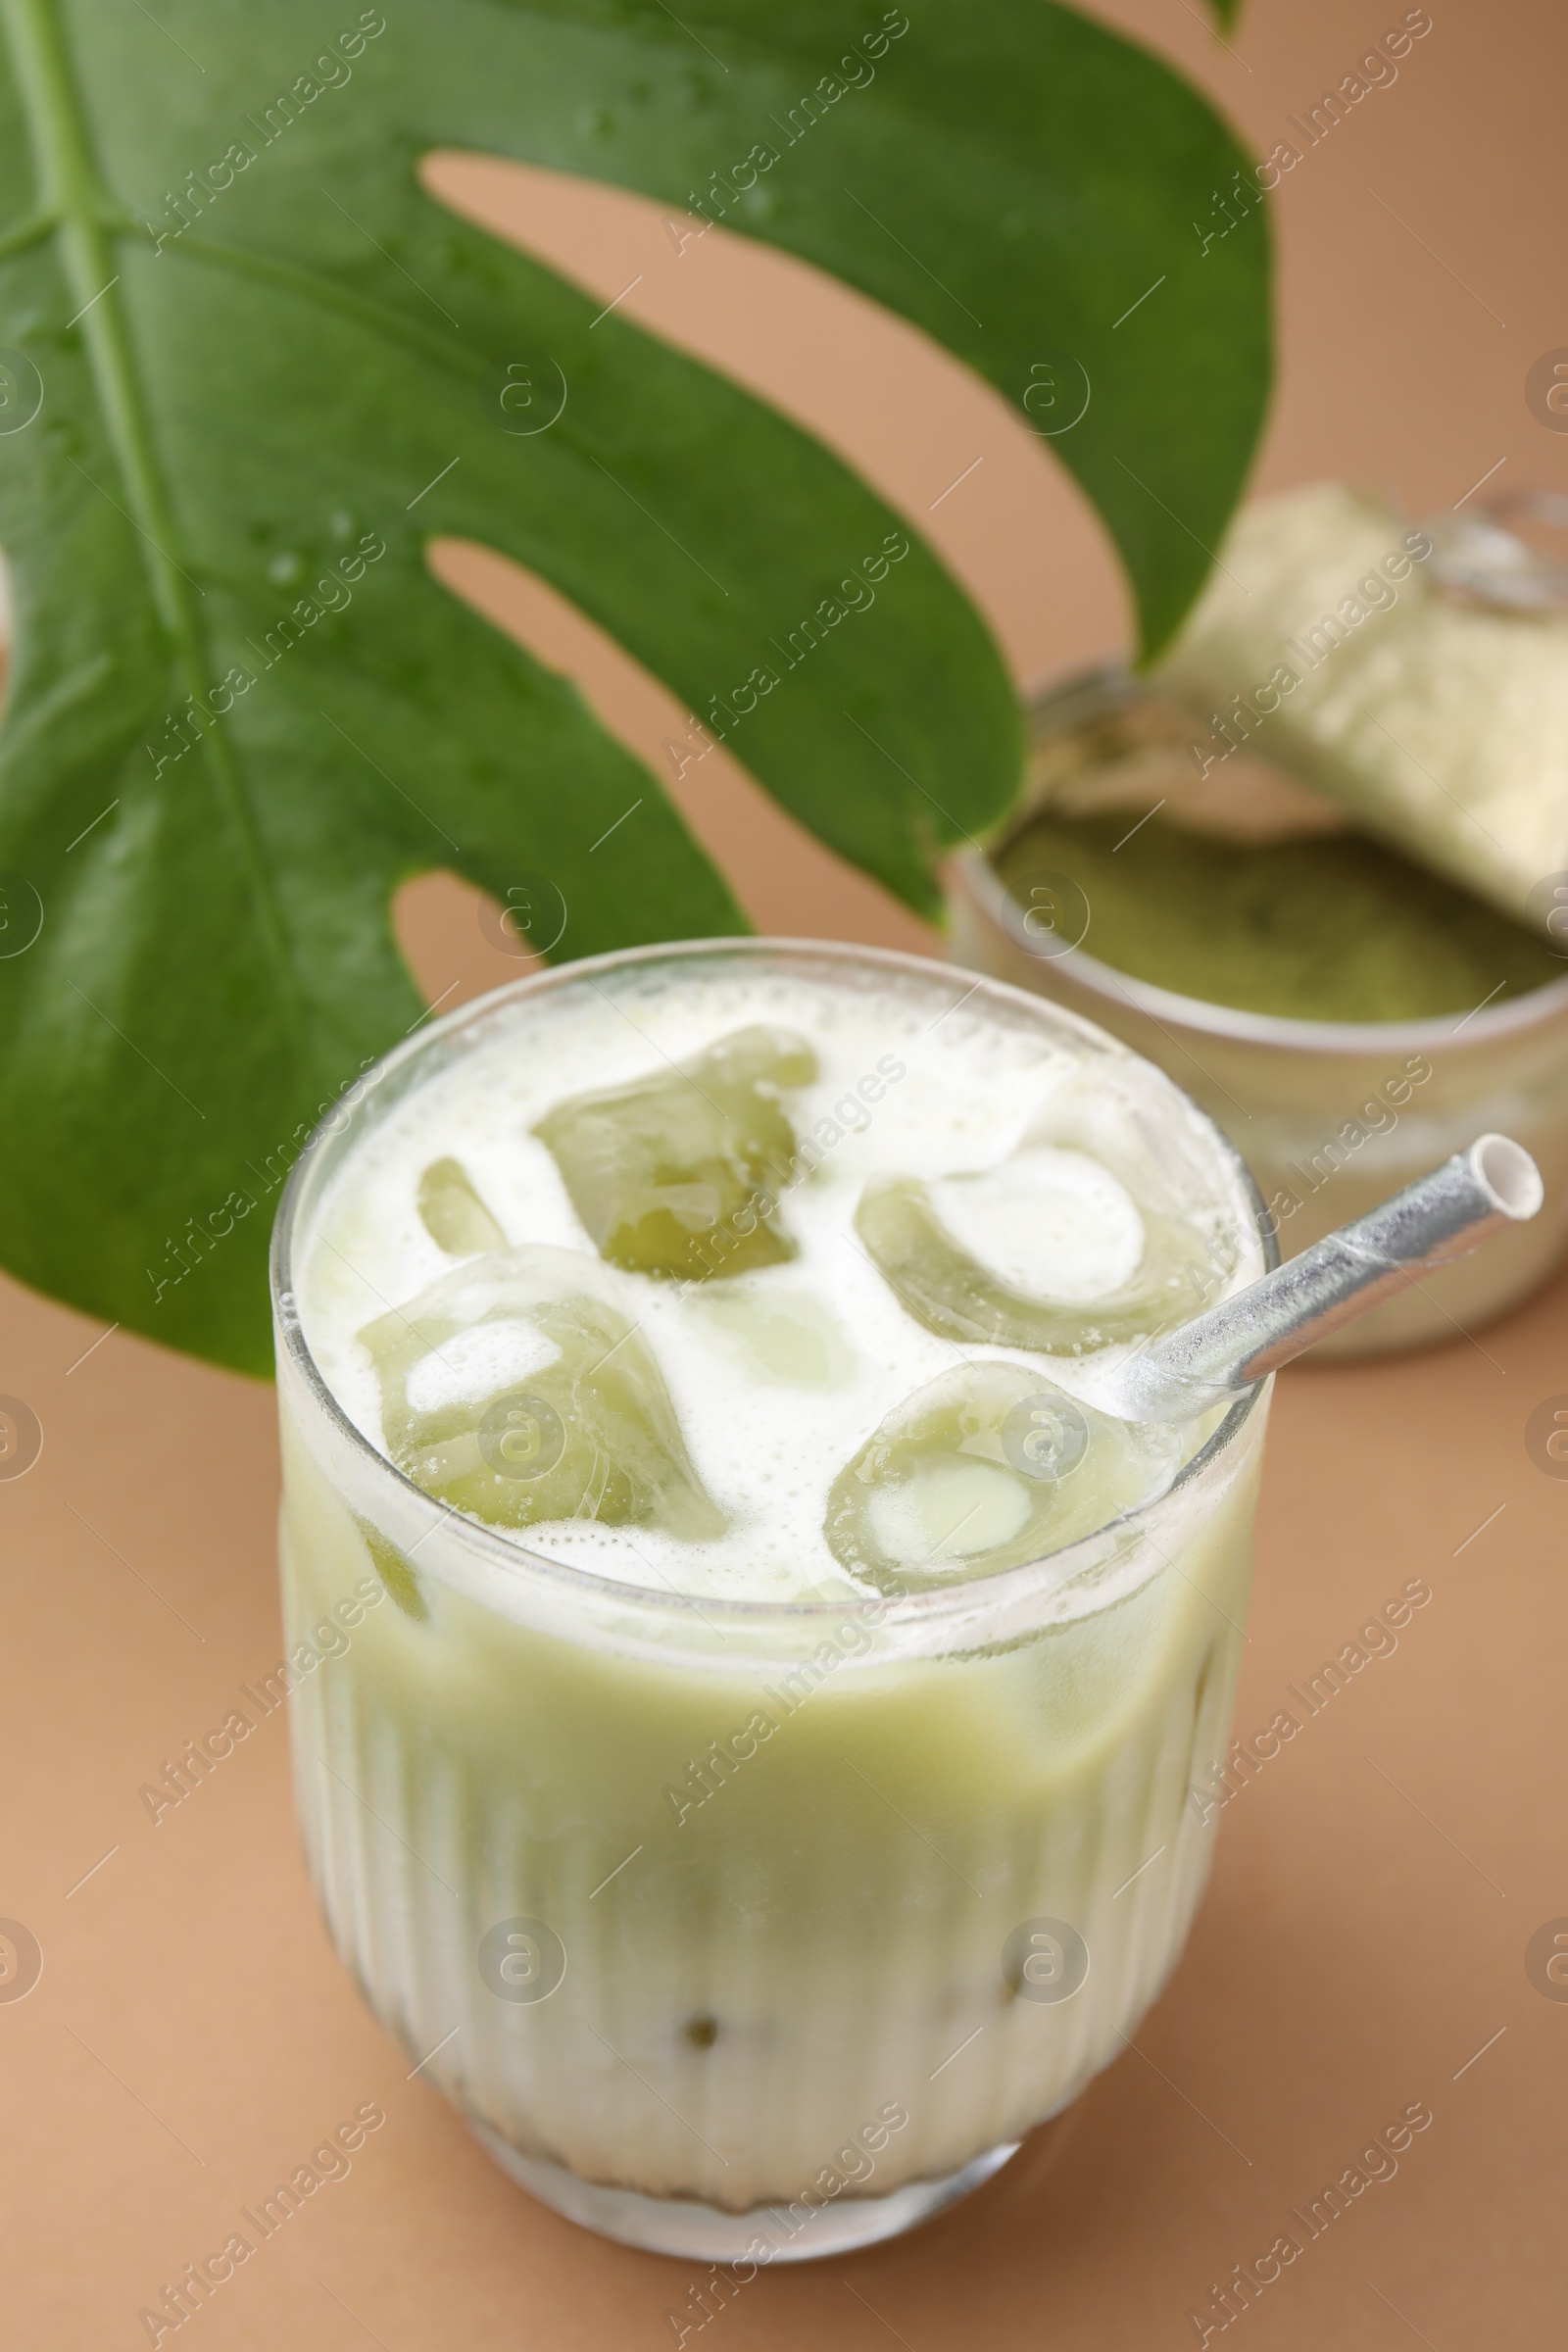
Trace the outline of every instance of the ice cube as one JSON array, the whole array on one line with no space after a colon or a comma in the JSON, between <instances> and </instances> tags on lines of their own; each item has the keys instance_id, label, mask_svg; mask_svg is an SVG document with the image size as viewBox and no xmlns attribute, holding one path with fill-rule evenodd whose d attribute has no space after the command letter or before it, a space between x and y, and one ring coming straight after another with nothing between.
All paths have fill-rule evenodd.
<instances>
[{"instance_id":1,"label":"ice cube","mask_svg":"<svg viewBox=\"0 0 1568 2352\"><path fill-rule=\"evenodd\" d=\"M893 1410L833 1483L824 1531L831 1551L848 1572L892 1593L929 1589L961 1574L991 1574L1057 1551L1162 1490L1182 1458L1179 1432L1112 1420L1020 1364L982 1359L956 1367L912 1393Z\"/></svg>"},{"instance_id":2,"label":"ice cube","mask_svg":"<svg viewBox=\"0 0 1568 2352\"><path fill-rule=\"evenodd\" d=\"M702 1541L723 1532L725 1518L708 1495L689 1458L674 1409L652 1350L608 1293L608 1279L597 1260L579 1251L533 1246L479 1255L360 1333L375 1364L381 1392L383 1438L392 1460L431 1495L492 1524L513 1527L574 1519L657 1527L685 1540Z\"/></svg>"},{"instance_id":3,"label":"ice cube","mask_svg":"<svg viewBox=\"0 0 1568 2352\"><path fill-rule=\"evenodd\" d=\"M496 1317L465 1329L413 1364L405 1379L405 1400L414 1412L425 1414L455 1402L484 1401L560 1360L561 1349L527 1317Z\"/></svg>"},{"instance_id":4,"label":"ice cube","mask_svg":"<svg viewBox=\"0 0 1568 2352\"><path fill-rule=\"evenodd\" d=\"M450 1255L464 1255L505 1250L508 1239L475 1189L466 1168L456 1158L444 1157L429 1164L420 1175L416 1196L417 1211L430 1237Z\"/></svg>"},{"instance_id":5,"label":"ice cube","mask_svg":"<svg viewBox=\"0 0 1568 2352\"><path fill-rule=\"evenodd\" d=\"M857 1370L858 1354L840 1320L825 1303L805 1291L759 1292L755 1286L715 1284L701 1298L701 1320L753 1380L764 1384L806 1389L829 1389L845 1386Z\"/></svg>"},{"instance_id":6,"label":"ice cube","mask_svg":"<svg viewBox=\"0 0 1568 2352\"><path fill-rule=\"evenodd\" d=\"M367 1523L360 1520L360 1526L377 1574L384 1588L402 1612L416 1621L423 1621L429 1617L429 1608L416 1571L400 1551Z\"/></svg>"},{"instance_id":7,"label":"ice cube","mask_svg":"<svg viewBox=\"0 0 1568 2352\"><path fill-rule=\"evenodd\" d=\"M577 1215L603 1256L628 1271L668 1279L704 1280L783 1261L797 1252L778 1213L776 1193L791 1180L798 1140L779 1102L780 1094L811 1083L817 1067L808 1044L787 1031L755 1025L722 1038L697 1056L615 1090L571 1099L558 1105L534 1128L557 1161Z\"/></svg>"},{"instance_id":8,"label":"ice cube","mask_svg":"<svg viewBox=\"0 0 1568 2352\"><path fill-rule=\"evenodd\" d=\"M908 1313L944 1338L1065 1355L1151 1337L1196 1316L1212 1298L1234 1260L1226 1246L1205 1239L1115 1087L1102 1077L1093 1096L1075 1086L1061 1090L1007 1159L993 1168L931 1180L886 1175L867 1184L854 1219L860 1239Z\"/></svg>"}]
</instances>

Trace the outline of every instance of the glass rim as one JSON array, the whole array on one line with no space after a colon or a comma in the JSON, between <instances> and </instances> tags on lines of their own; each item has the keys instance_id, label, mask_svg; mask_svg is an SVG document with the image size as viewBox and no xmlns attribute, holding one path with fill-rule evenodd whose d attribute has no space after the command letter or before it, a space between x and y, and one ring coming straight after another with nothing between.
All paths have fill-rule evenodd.
<instances>
[{"instance_id":1,"label":"glass rim","mask_svg":"<svg viewBox=\"0 0 1568 2352\"><path fill-rule=\"evenodd\" d=\"M328 1146L350 1135L360 1111L397 1071L466 1028L479 1025L507 1005L596 975L644 963L725 955L780 956L873 966L927 977L972 977L969 993L999 998L1045 1027L1060 1021L1136 1061L1147 1058L1079 1013L1008 983L903 951L805 938L744 935L648 944L534 969L419 1027L345 1088L339 1102L323 1113L303 1146L280 1195L270 1238L268 1265L275 1343L339 1444L436 1529L444 1524L482 1561L607 1603L665 1612L700 1610L760 1626L841 1620L847 1608L873 1601L889 1623L916 1623L984 1599L1012 1599L1034 1580L1071 1583L1075 1554L1082 1572L1111 1531L1128 1530L1142 1540L1144 1524L1199 1480L1231 1448L1272 1385L1272 1375L1242 1394L1168 1486L1133 1509L1115 1515L1063 1548L992 1574L957 1576L939 1586L891 1597L867 1592L797 1600L760 1600L661 1590L552 1558L432 1496L376 1446L354 1422L324 1378L305 1336L293 1286L294 1244ZM1214 1119L1164 1071L1158 1072L1200 1123L1250 1206L1267 1273L1280 1262L1279 1243L1261 1195L1242 1155Z\"/></svg>"},{"instance_id":2,"label":"glass rim","mask_svg":"<svg viewBox=\"0 0 1568 2352\"><path fill-rule=\"evenodd\" d=\"M1305 1054L1374 1054L1449 1045L1457 1034L1448 1014L1383 1022L1339 1022L1256 1012L1173 991L1123 972L1077 946L1042 957L1024 930L1022 914L991 860L1032 811L1027 801L1015 805L980 846L956 853L950 862L988 920L1034 961L1058 965L1087 993L1112 1005L1120 1002L1152 1020L1180 1023L1200 1034ZM1120 703L1158 698L1157 682L1139 677L1120 661L1109 657L1049 676L1024 697L1030 729L1054 705L1102 695ZM1494 1045L1568 1011L1568 971L1502 1004L1460 1015L1467 1039L1461 1051Z\"/></svg>"}]
</instances>

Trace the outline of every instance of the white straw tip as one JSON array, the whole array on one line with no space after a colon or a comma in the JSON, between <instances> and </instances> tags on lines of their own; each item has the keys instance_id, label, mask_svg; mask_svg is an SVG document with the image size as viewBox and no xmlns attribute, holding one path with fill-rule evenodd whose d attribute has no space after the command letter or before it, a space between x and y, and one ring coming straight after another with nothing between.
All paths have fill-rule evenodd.
<instances>
[{"instance_id":1,"label":"white straw tip","mask_svg":"<svg viewBox=\"0 0 1568 2352\"><path fill-rule=\"evenodd\" d=\"M1489 1194L1495 1208L1511 1219L1522 1222L1534 1217L1544 1204L1544 1189L1541 1173L1530 1153L1521 1145L1498 1133L1490 1133L1478 1139L1466 1155L1474 1175Z\"/></svg>"}]
</instances>

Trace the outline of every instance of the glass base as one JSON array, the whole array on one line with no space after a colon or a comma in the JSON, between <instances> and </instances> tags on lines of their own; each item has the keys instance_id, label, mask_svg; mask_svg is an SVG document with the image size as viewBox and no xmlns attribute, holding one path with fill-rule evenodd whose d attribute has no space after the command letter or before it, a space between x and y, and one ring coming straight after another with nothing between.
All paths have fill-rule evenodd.
<instances>
[{"instance_id":1,"label":"glass base","mask_svg":"<svg viewBox=\"0 0 1568 2352\"><path fill-rule=\"evenodd\" d=\"M1018 2142L1001 2144L939 2180L915 2181L880 2197L849 2197L811 2209L803 2222L802 2209L763 2204L737 2215L690 2199L658 2197L584 2181L558 2165L520 2155L485 2126L470 2119L469 2128L498 2166L530 2194L575 2224L629 2245L670 2256L714 2264L750 2263L759 2266L806 2261L853 2252L910 2230L981 2185L1015 2153Z\"/></svg>"}]
</instances>

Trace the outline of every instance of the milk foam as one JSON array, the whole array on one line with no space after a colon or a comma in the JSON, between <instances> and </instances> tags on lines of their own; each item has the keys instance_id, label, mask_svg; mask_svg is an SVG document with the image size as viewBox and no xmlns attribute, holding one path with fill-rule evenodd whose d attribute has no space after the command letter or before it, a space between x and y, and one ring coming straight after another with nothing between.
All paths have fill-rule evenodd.
<instances>
[{"instance_id":1,"label":"milk foam","mask_svg":"<svg viewBox=\"0 0 1568 2352\"><path fill-rule=\"evenodd\" d=\"M434 1159L456 1157L510 1242L583 1250L659 1361L699 1477L731 1523L722 1539L696 1544L650 1529L551 1522L516 1536L522 1547L624 1581L763 1601L857 1592L822 1536L828 1488L885 1416L916 1388L968 1357L1023 1361L1069 1390L1082 1377L1070 1360L949 1343L912 1320L858 1242L852 1218L869 1177L902 1174L940 1183L943 1222L1006 1280L1078 1298L1125 1281L1142 1255L1142 1220L1123 1185L1084 1153L1032 1147L1025 1161L980 1185L945 1183L1000 1169L1060 1085L1092 1067L1102 1050L1020 1013L1001 1016L956 974L889 975L871 992L858 970L842 981L738 957L731 963L635 967L497 1009L466 1051L433 1070L362 1136L330 1180L298 1252L297 1296L304 1333L327 1385L364 1436L385 1452L377 1380L359 1331L455 1269L417 1215L418 1178ZM820 1076L785 1100L793 1126L824 1154L816 1172L785 1193L780 1215L800 1248L794 1261L686 1288L601 1265L534 1124L562 1100L657 1073L751 1023L792 1030L811 1044ZM1156 1072L1118 1053L1111 1066L1147 1104L1177 1207L1202 1230L1237 1232L1240 1196L1202 1122ZM411 1375L420 1409L478 1395L541 1367L528 1328L498 1322L447 1343ZM1234 1283L1257 1272L1245 1248Z\"/></svg>"},{"instance_id":2,"label":"milk foam","mask_svg":"<svg viewBox=\"0 0 1568 2352\"><path fill-rule=\"evenodd\" d=\"M1031 1298L1084 1304L1115 1292L1135 1276L1146 1250L1143 1218L1129 1193L1106 1168L1080 1152L1035 1146L987 1174L941 1181L930 1189L939 1220L965 1250L1009 1286Z\"/></svg>"}]
</instances>

